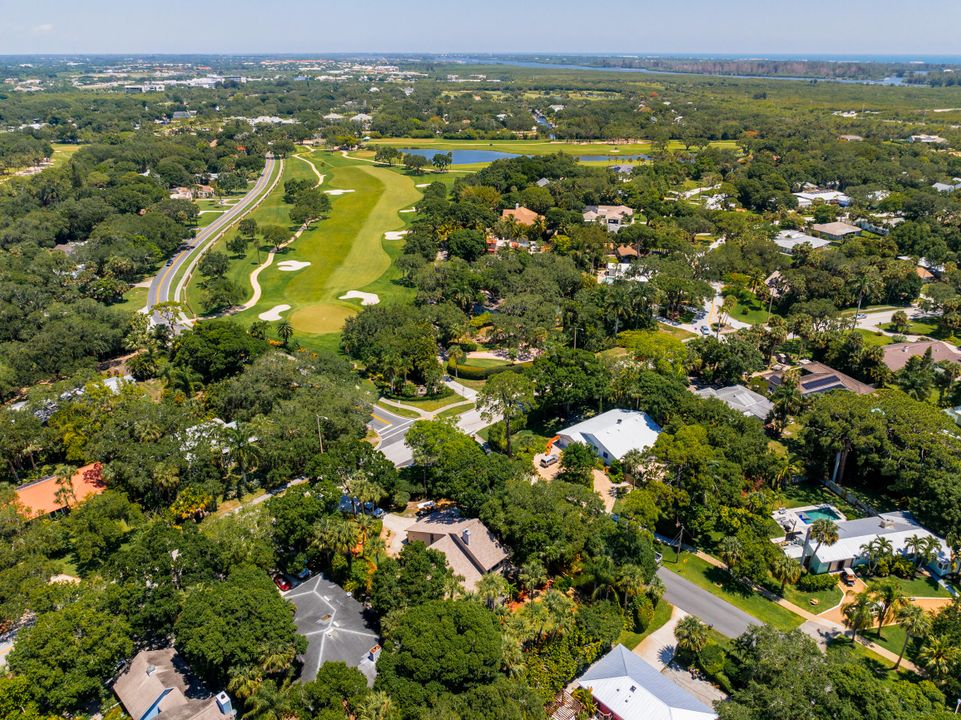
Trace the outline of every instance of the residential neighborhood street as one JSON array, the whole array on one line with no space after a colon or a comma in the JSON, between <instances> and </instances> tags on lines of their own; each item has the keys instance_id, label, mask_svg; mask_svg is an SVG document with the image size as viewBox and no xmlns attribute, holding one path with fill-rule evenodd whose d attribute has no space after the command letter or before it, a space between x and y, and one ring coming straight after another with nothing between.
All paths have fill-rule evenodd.
<instances>
[{"instance_id":1,"label":"residential neighborhood street","mask_svg":"<svg viewBox=\"0 0 961 720\"><path fill-rule=\"evenodd\" d=\"M733 638L739 636L751 625L760 623L748 614L674 573L669 570L665 565L657 570L657 576L662 580L666 589L664 599L689 614L698 617L723 635Z\"/></svg>"}]
</instances>

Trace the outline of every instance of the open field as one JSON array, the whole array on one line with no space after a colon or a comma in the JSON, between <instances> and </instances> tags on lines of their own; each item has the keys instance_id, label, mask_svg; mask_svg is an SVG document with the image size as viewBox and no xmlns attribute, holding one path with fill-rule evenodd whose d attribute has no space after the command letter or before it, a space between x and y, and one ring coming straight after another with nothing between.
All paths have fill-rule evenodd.
<instances>
[{"instance_id":1,"label":"open field","mask_svg":"<svg viewBox=\"0 0 961 720\"><path fill-rule=\"evenodd\" d=\"M48 169L57 167L63 164L79 150L82 146L78 144L50 143L54 153L50 156L51 164L44 169ZM5 183L16 177L30 177L26 175L17 175L18 170L23 170L26 168L13 168L7 174L0 176L0 184Z\"/></svg>"}]
</instances>

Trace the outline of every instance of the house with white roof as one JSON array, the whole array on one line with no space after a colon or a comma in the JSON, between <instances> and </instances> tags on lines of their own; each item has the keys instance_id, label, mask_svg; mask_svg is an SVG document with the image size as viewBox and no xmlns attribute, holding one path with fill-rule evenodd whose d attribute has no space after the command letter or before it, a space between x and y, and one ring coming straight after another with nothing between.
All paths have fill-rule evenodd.
<instances>
[{"instance_id":1,"label":"house with white roof","mask_svg":"<svg viewBox=\"0 0 961 720\"><path fill-rule=\"evenodd\" d=\"M819 238L796 230L781 230L774 240L775 244L786 254L793 254L797 247L805 244L814 249L818 249L830 245L831 241L823 238Z\"/></svg>"},{"instance_id":2,"label":"house with white roof","mask_svg":"<svg viewBox=\"0 0 961 720\"><path fill-rule=\"evenodd\" d=\"M910 557L911 553L906 546L911 537L934 537L939 541L940 549L937 556L927 567L938 576L951 571L951 553L946 543L920 525L909 512L891 512L877 516L837 522L839 540L831 546L823 543L818 547L817 541L812 539L809 530L800 554L800 559L809 558L809 570L813 573L833 572L862 564L867 561L862 548L877 537L883 537L890 541L894 553ZM792 545L785 550L791 555ZM794 545L794 554L798 553Z\"/></svg>"},{"instance_id":3,"label":"house with white roof","mask_svg":"<svg viewBox=\"0 0 961 720\"><path fill-rule=\"evenodd\" d=\"M590 691L600 711L599 716L612 718L616 720L713 720L717 718L717 714L686 690L673 682L637 655L619 643L606 655L596 662L576 681L577 685Z\"/></svg>"},{"instance_id":4,"label":"house with white roof","mask_svg":"<svg viewBox=\"0 0 961 720\"><path fill-rule=\"evenodd\" d=\"M613 206L611 205L591 205L584 208L582 216L585 223L597 222L603 224L609 232L616 232L622 227L633 223L634 211L632 208L622 205Z\"/></svg>"},{"instance_id":5,"label":"house with white roof","mask_svg":"<svg viewBox=\"0 0 961 720\"><path fill-rule=\"evenodd\" d=\"M793 193L797 200L799 208L808 208L818 202L846 207L851 204L851 198L842 192L835 190L814 189Z\"/></svg>"},{"instance_id":6,"label":"house with white roof","mask_svg":"<svg viewBox=\"0 0 961 720\"><path fill-rule=\"evenodd\" d=\"M593 448L596 453L607 465L615 459L619 460L632 449L643 451L653 446L662 429L645 412L623 409L614 409L576 424L560 432L555 443L561 450L573 443L583 443Z\"/></svg>"}]
</instances>

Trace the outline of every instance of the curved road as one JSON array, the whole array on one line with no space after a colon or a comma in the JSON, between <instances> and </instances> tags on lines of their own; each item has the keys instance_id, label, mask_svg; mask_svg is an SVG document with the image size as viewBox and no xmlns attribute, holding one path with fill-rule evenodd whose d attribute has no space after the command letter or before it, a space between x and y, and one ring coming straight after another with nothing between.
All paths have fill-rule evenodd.
<instances>
[{"instance_id":1,"label":"curved road","mask_svg":"<svg viewBox=\"0 0 961 720\"><path fill-rule=\"evenodd\" d=\"M152 313L154 306L161 303L177 299L179 288L171 288L174 280L181 268L196 262L215 240L236 220L246 213L280 179L282 172L282 160L276 160L268 156L262 173L250 191L213 222L198 231L193 239L186 242L182 250L164 265L151 282L145 308L147 312L153 314L153 323L163 322L157 313ZM280 164L275 179L271 182L274 166Z\"/></svg>"}]
</instances>

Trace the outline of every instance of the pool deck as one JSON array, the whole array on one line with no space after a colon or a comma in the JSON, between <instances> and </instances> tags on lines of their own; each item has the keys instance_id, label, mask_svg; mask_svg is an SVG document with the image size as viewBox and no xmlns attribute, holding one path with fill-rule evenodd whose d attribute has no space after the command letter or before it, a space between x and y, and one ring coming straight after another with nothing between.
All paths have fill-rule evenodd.
<instances>
[{"instance_id":1,"label":"pool deck","mask_svg":"<svg viewBox=\"0 0 961 720\"><path fill-rule=\"evenodd\" d=\"M772 542L780 546L787 556L796 559L800 559L803 551L807 528L812 521L808 513L812 511L827 510L834 514L839 522L847 519L834 505L824 504L792 508L780 508L772 513L772 518L785 530L785 536L778 538L772 538Z\"/></svg>"}]
</instances>

